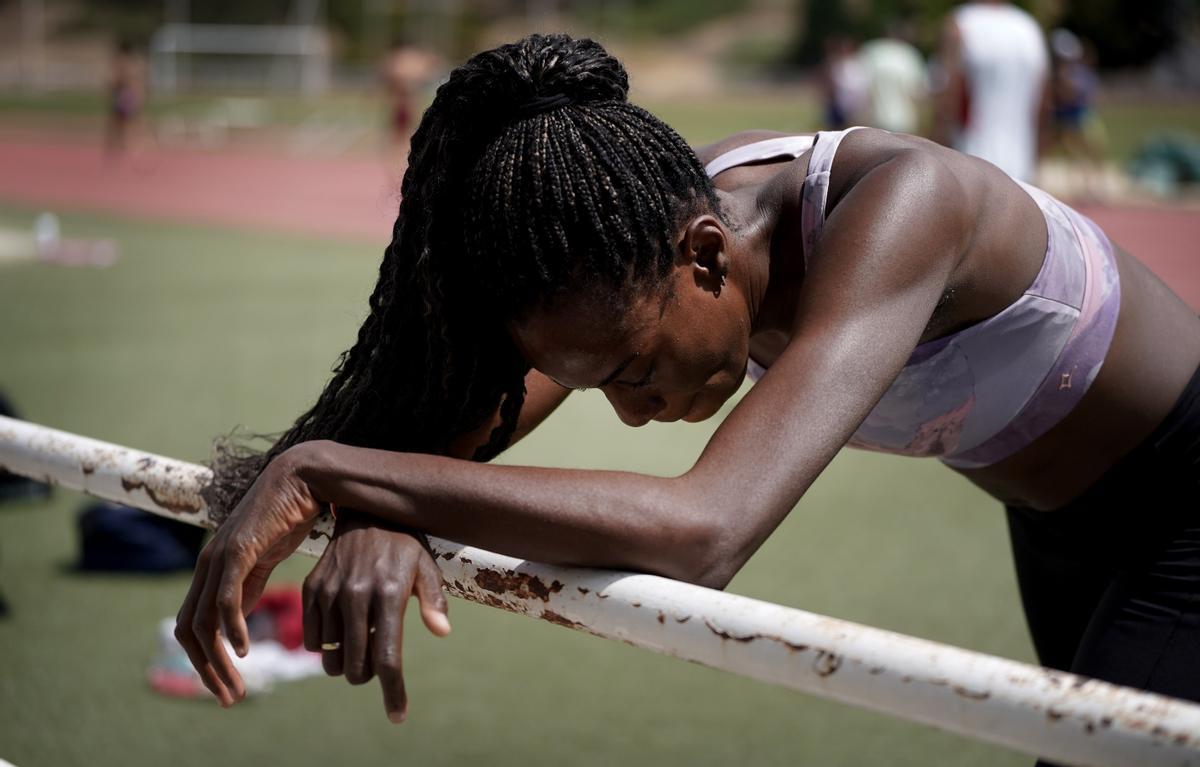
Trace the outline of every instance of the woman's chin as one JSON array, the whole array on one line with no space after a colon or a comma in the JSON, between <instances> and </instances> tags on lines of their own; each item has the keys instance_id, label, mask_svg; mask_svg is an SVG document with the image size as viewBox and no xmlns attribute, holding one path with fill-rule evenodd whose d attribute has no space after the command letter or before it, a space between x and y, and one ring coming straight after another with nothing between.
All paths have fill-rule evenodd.
<instances>
[{"instance_id":1,"label":"woman's chin","mask_svg":"<svg viewBox=\"0 0 1200 767\"><path fill-rule=\"evenodd\" d=\"M717 396L710 394L706 396L698 396L689 409L690 410L679 419L689 423L698 423L709 419L719 412L727 397Z\"/></svg>"}]
</instances>

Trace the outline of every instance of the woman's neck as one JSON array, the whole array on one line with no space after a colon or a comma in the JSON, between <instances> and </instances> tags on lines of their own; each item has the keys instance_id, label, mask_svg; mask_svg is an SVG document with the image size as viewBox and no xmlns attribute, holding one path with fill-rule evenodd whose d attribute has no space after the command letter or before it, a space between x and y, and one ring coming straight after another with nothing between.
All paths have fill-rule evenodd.
<instances>
[{"instance_id":1,"label":"woman's neck","mask_svg":"<svg viewBox=\"0 0 1200 767\"><path fill-rule=\"evenodd\" d=\"M744 292L749 313L751 335L789 330L795 312L796 298L803 279L803 255L798 226L788 226L789 221L799 221L799 205L790 211L787 199L799 200L799 194L788 194L786 180L774 179L765 184L719 193L723 207L732 226L734 236L733 279Z\"/></svg>"}]
</instances>

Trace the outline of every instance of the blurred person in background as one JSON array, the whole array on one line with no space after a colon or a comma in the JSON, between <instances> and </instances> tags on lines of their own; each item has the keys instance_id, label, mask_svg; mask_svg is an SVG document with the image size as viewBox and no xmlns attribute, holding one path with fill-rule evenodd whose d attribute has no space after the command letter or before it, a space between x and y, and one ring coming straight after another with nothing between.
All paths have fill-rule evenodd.
<instances>
[{"instance_id":1,"label":"blurred person in background","mask_svg":"<svg viewBox=\"0 0 1200 767\"><path fill-rule=\"evenodd\" d=\"M599 44L562 35L535 36L476 55L452 72L419 122L393 231L363 325L315 404L264 452L222 443L204 497L220 527L202 554L174 630L209 689L228 707L245 692L220 639L221 628L240 654L249 644L244 618L274 570L308 535L324 508L336 511L335 535L305 583L305 645L323 651L326 671L358 684L378 675L390 719L403 722L407 705L401 670L402 619L409 594L419 598L424 624L439 636L450 631L440 572L413 530L536 561L650 573L723 589L845 446L938 459L996 499L1007 512L1022 599L1039 659L1048 667L1200 701L1200 319L1154 275L1071 207L975 158L916 137L867 128L803 135L750 130L694 150L669 126L629 101L627 72ZM626 425L712 419L750 377L756 383L727 413L689 470L676 476L487 463L546 419L573 390L597 388Z\"/></svg>"},{"instance_id":2,"label":"blurred person in background","mask_svg":"<svg viewBox=\"0 0 1200 767\"><path fill-rule=\"evenodd\" d=\"M866 73L856 51L856 42L847 36L836 36L827 40L824 47L825 51L821 72L822 97L824 104L825 125L828 129L837 130L847 127L861 111L867 96L868 81Z\"/></svg>"},{"instance_id":3,"label":"blurred person in background","mask_svg":"<svg viewBox=\"0 0 1200 767\"><path fill-rule=\"evenodd\" d=\"M433 77L438 68L438 60L436 55L397 40L389 48L380 64L380 79L387 105L386 140L385 152L388 171L398 180L403 174L407 161L410 143L420 105L418 101L421 90Z\"/></svg>"},{"instance_id":4,"label":"blurred person in background","mask_svg":"<svg viewBox=\"0 0 1200 767\"><path fill-rule=\"evenodd\" d=\"M981 0L960 5L944 23L938 59L944 75L938 100L934 140L995 164L1015 179L1029 182L1034 178L1040 147L1043 113L1047 107L1049 65L1045 38L1035 18L1005 0Z\"/></svg>"},{"instance_id":5,"label":"blurred person in background","mask_svg":"<svg viewBox=\"0 0 1200 767\"><path fill-rule=\"evenodd\" d=\"M142 146L142 113L146 99L146 80L144 62L132 42L122 39L117 44L112 61L108 87L108 108L105 126L105 148L107 157L114 162L128 156L134 160Z\"/></svg>"},{"instance_id":6,"label":"blurred person in background","mask_svg":"<svg viewBox=\"0 0 1200 767\"><path fill-rule=\"evenodd\" d=\"M865 107L859 120L862 124L895 132L914 134L920 133L921 105L928 92L927 74L925 62L919 51L908 40L908 26L902 19L891 22L886 37L866 42L860 47L859 58L867 85Z\"/></svg>"},{"instance_id":7,"label":"blurred person in background","mask_svg":"<svg viewBox=\"0 0 1200 767\"><path fill-rule=\"evenodd\" d=\"M1079 171L1081 195L1088 200L1100 197L1103 178L1103 163L1104 127L1093 108L1098 88L1098 78L1094 67L1092 49L1071 31L1059 27L1051 33L1052 76L1051 87L1054 143L1064 154L1075 170Z\"/></svg>"}]
</instances>

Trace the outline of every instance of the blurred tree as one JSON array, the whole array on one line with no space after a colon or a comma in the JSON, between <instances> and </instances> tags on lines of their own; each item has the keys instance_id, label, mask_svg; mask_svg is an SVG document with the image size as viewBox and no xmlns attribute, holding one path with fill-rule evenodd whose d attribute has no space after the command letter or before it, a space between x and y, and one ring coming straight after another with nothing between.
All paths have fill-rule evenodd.
<instances>
[{"instance_id":1,"label":"blurred tree","mask_svg":"<svg viewBox=\"0 0 1200 767\"><path fill-rule=\"evenodd\" d=\"M1060 23L1095 45L1099 64L1106 69L1140 66L1150 62L1179 43L1189 29L1194 31L1197 20L1197 0L1088 0L1084 2L1077 0L1069 6Z\"/></svg>"},{"instance_id":2,"label":"blurred tree","mask_svg":"<svg viewBox=\"0 0 1200 767\"><path fill-rule=\"evenodd\" d=\"M564 2L568 12L589 25L599 28L616 25L622 34L637 37L669 36L679 34L716 19L744 11L749 4L749 0L593 0L589 2Z\"/></svg>"}]
</instances>

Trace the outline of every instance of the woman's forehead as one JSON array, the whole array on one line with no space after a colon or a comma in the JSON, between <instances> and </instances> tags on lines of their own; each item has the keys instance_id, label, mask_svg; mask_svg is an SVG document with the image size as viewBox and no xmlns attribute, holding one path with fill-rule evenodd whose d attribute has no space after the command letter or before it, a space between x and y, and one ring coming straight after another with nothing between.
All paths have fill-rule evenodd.
<instances>
[{"instance_id":1,"label":"woman's forehead","mask_svg":"<svg viewBox=\"0 0 1200 767\"><path fill-rule=\"evenodd\" d=\"M525 359L535 368L561 383L575 388L595 386L630 357L641 354L654 330L658 314L655 301L634 300L622 310L584 297L574 301L564 296L547 307L534 311L510 326L510 332Z\"/></svg>"}]
</instances>

